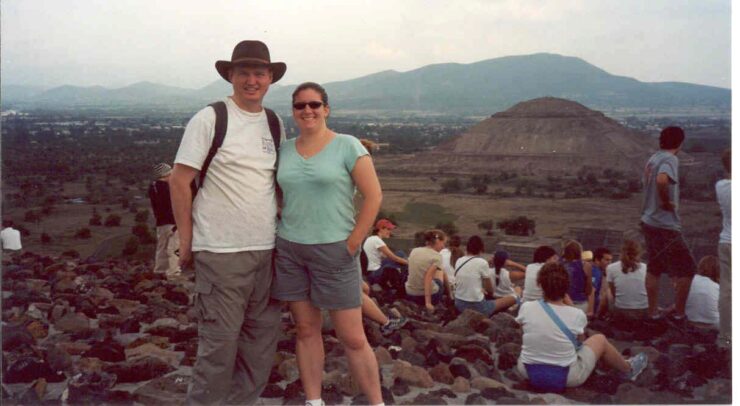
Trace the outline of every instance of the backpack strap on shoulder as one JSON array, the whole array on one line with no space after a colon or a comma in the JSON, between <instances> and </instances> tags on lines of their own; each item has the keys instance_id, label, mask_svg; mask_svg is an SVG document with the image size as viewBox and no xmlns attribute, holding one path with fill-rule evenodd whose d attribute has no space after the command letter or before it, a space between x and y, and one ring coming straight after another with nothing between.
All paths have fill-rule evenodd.
<instances>
[{"instance_id":1,"label":"backpack strap on shoulder","mask_svg":"<svg viewBox=\"0 0 740 406\"><path fill-rule=\"evenodd\" d=\"M571 331L570 331L548 303L546 303L544 299L538 299L538 302L547 314L563 333L573 344L577 352L582 345Z\"/></svg>"},{"instance_id":2,"label":"backpack strap on shoulder","mask_svg":"<svg viewBox=\"0 0 740 406\"><path fill-rule=\"evenodd\" d=\"M206 174L212 160L223 143L228 125L228 115L226 105L223 101L218 101L208 105L213 108L216 114L216 117L214 129L214 136L207 156L201 168L198 187L202 187Z\"/></svg>"},{"instance_id":3,"label":"backpack strap on shoulder","mask_svg":"<svg viewBox=\"0 0 740 406\"><path fill-rule=\"evenodd\" d=\"M473 259L477 258L477 256L473 256L461 264L454 272L454 276L456 277L459 271L469 262Z\"/></svg>"},{"instance_id":4,"label":"backpack strap on shoulder","mask_svg":"<svg viewBox=\"0 0 740 406\"><path fill-rule=\"evenodd\" d=\"M279 120L275 112L271 109L265 108L265 112L267 117L269 127L272 137L275 148L276 154L279 149L280 145L281 137L280 125Z\"/></svg>"}]
</instances>

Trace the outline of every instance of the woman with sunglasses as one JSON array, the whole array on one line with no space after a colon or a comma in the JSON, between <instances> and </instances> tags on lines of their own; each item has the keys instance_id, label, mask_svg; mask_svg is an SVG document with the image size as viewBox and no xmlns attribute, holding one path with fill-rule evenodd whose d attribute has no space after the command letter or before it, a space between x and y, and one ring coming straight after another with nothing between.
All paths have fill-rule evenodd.
<instances>
[{"instance_id":1,"label":"woman with sunglasses","mask_svg":"<svg viewBox=\"0 0 740 406\"><path fill-rule=\"evenodd\" d=\"M301 381L308 405L321 405L321 390L324 362L324 352L321 331L322 322L321 309L328 309L337 337L344 347L351 373L371 405L383 404L377 361L364 333L361 309L361 283L358 251L378 212L382 197L380 185L371 159L367 151L357 138L329 130L326 121L330 112L326 91L319 84L308 82L298 86L292 95L293 117L299 130L299 137L285 141L280 147L277 180L283 194L283 202L276 243L275 278L272 291L272 298L287 302L296 324L296 354ZM364 198L356 220L353 201L356 187Z\"/></svg>"}]
</instances>

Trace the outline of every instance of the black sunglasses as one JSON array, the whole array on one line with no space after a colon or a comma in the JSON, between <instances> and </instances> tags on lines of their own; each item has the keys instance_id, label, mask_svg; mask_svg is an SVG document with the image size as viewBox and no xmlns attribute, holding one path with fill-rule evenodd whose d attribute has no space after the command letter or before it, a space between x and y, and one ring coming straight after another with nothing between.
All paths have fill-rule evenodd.
<instances>
[{"instance_id":1,"label":"black sunglasses","mask_svg":"<svg viewBox=\"0 0 740 406\"><path fill-rule=\"evenodd\" d=\"M306 106L308 106L312 109L317 109L323 106L323 102L317 101L311 101L309 102L299 102L293 103L293 108L297 110L304 110Z\"/></svg>"}]
</instances>

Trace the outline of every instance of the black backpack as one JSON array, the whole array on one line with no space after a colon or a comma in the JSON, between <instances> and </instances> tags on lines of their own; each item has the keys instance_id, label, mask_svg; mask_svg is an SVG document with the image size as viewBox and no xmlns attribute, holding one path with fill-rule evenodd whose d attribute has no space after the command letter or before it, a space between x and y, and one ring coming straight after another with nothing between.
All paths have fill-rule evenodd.
<instances>
[{"instance_id":1,"label":"black backpack","mask_svg":"<svg viewBox=\"0 0 740 406\"><path fill-rule=\"evenodd\" d=\"M219 101L208 105L214 109L216 116L214 137L208 154L201 168L199 180L196 186L202 187L208 169L212 160L223 143L228 125L228 117L227 108L225 102ZM278 117L274 111L266 108L264 108L267 118L275 149L277 156L280 144L280 127Z\"/></svg>"}]
</instances>

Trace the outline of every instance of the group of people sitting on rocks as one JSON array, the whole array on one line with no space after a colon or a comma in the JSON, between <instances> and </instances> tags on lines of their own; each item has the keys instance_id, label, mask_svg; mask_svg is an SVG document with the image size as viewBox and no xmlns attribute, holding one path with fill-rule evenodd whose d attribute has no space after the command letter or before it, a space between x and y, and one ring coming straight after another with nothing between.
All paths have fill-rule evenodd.
<instances>
[{"instance_id":1,"label":"group of people sitting on rocks","mask_svg":"<svg viewBox=\"0 0 740 406\"><path fill-rule=\"evenodd\" d=\"M599 359L633 381L645 368L648 361L646 354L640 353L630 358L624 358L602 333L585 338L585 329L590 320L603 320L611 323L650 322L645 281L648 268L642 260L642 247L637 241L627 239L623 242L618 261L612 263L614 256L609 249L602 247L586 252L578 241L571 240L564 242L562 256L551 246L541 246L535 249L531 264L526 265L513 261L506 251L497 251L487 260L484 240L476 234L468 238L463 252L461 237L449 237L441 230L434 229L423 232L424 245L413 249L407 257L402 251L393 252L383 240L389 238L395 226L389 219L379 219L373 233L363 244L363 252L367 259L364 287L367 296L370 292L370 285L379 285L381 292L389 290L393 299L406 299L431 312L441 306L453 307L461 313L469 309L490 317L495 313L507 310L516 316L523 329L523 343L517 371L536 388L555 391L582 384L590 375ZM718 324L719 264L717 257L707 255L699 263L699 272L693 281L686 307L687 318L691 325L702 328L716 328ZM382 324L381 332L388 333L403 326L405 319L384 319L372 317L363 304L364 315Z\"/></svg>"}]
</instances>

